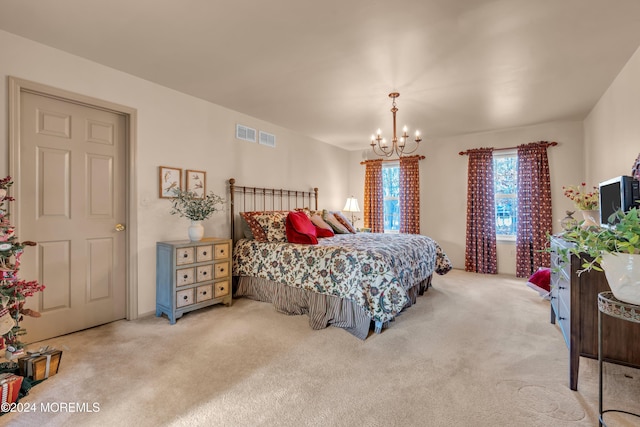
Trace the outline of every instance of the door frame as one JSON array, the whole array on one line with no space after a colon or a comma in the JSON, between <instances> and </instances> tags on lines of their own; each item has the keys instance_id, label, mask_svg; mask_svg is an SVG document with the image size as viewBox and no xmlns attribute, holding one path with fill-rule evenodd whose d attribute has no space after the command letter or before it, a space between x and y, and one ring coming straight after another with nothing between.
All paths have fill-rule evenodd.
<instances>
[{"instance_id":1,"label":"door frame","mask_svg":"<svg viewBox=\"0 0 640 427\"><path fill-rule=\"evenodd\" d=\"M105 110L125 117L125 168L126 172L125 183L125 214L128 233L126 234L125 275L126 279L125 288L126 302L125 312L127 320L134 320L138 318L138 311L137 248L137 177L136 173L137 131L137 110L126 106L15 77L9 75L9 124L9 174L13 177L20 176L20 148L21 140L20 129L21 93L27 92L89 107ZM16 234L20 235L20 202L18 198L17 202L9 205L9 211L16 229ZM20 183L18 179L13 185L16 189L16 194L20 194Z\"/></svg>"}]
</instances>

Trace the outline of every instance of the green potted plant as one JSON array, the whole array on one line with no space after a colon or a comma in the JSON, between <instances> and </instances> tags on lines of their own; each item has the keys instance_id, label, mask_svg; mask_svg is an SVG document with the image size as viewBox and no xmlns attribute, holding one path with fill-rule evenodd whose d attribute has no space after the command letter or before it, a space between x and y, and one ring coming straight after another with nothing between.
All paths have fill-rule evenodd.
<instances>
[{"instance_id":1,"label":"green potted plant","mask_svg":"<svg viewBox=\"0 0 640 427\"><path fill-rule=\"evenodd\" d=\"M608 282L615 297L624 302L640 305L640 211L635 207L626 212L619 210L608 219L609 225L605 227L576 227L564 233L562 237L565 241L575 244L569 251L582 259L582 269L579 273L591 270L604 271Z\"/></svg>"},{"instance_id":2,"label":"green potted plant","mask_svg":"<svg viewBox=\"0 0 640 427\"><path fill-rule=\"evenodd\" d=\"M223 210L217 206L224 204L224 199L212 192L202 196L200 196L191 191L176 189L174 191L175 196L172 200L172 207L170 213L182 217L186 217L191 220L191 224L188 233L190 241L197 241L201 240L204 234L204 228L200 222L207 219L215 212Z\"/></svg>"}]
</instances>

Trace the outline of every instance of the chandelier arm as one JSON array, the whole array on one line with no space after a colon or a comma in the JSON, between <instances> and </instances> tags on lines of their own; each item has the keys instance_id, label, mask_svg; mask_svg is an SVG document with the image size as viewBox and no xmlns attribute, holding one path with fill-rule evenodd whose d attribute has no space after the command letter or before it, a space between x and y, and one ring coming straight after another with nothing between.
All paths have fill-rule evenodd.
<instances>
[{"instance_id":1,"label":"chandelier arm","mask_svg":"<svg viewBox=\"0 0 640 427\"><path fill-rule=\"evenodd\" d=\"M412 151L407 151L406 148L401 149L401 153L404 154L410 154L414 152L418 149L419 145L417 142L415 146Z\"/></svg>"},{"instance_id":2,"label":"chandelier arm","mask_svg":"<svg viewBox=\"0 0 640 427\"><path fill-rule=\"evenodd\" d=\"M377 147L380 151L379 153L377 149L375 144L372 144L372 147L375 154L381 156L390 157L394 152L393 148L392 147L390 151L387 151L382 147L378 145Z\"/></svg>"}]
</instances>

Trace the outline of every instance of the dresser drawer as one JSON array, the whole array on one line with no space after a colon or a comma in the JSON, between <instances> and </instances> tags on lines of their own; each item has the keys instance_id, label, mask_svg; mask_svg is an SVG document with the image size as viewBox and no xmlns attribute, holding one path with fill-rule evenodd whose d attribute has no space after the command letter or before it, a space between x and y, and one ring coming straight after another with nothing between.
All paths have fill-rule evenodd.
<instances>
[{"instance_id":1,"label":"dresser drawer","mask_svg":"<svg viewBox=\"0 0 640 427\"><path fill-rule=\"evenodd\" d=\"M203 282L211 280L213 280L213 276L212 271L213 266L210 264L208 265L198 266L196 270L197 283L198 282Z\"/></svg>"},{"instance_id":2,"label":"dresser drawer","mask_svg":"<svg viewBox=\"0 0 640 427\"><path fill-rule=\"evenodd\" d=\"M214 296L215 298L219 298L228 295L230 291L230 287L229 282L228 280L224 280L219 282L214 283Z\"/></svg>"},{"instance_id":3,"label":"dresser drawer","mask_svg":"<svg viewBox=\"0 0 640 427\"><path fill-rule=\"evenodd\" d=\"M200 246L196 248L196 261L199 262L204 262L213 260L213 246L211 245L207 245L205 246Z\"/></svg>"},{"instance_id":4,"label":"dresser drawer","mask_svg":"<svg viewBox=\"0 0 640 427\"><path fill-rule=\"evenodd\" d=\"M566 263L560 266L561 268L558 272L558 273L560 280L570 283L571 281L570 274L570 269L571 267L569 263Z\"/></svg>"},{"instance_id":5,"label":"dresser drawer","mask_svg":"<svg viewBox=\"0 0 640 427\"><path fill-rule=\"evenodd\" d=\"M230 244L228 243L223 243L219 244L214 245L214 259L225 259L230 257Z\"/></svg>"},{"instance_id":6,"label":"dresser drawer","mask_svg":"<svg viewBox=\"0 0 640 427\"><path fill-rule=\"evenodd\" d=\"M186 247L184 248L180 248L176 249L176 265L181 265L190 264L194 263L195 258L194 255L194 247Z\"/></svg>"},{"instance_id":7,"label":"dresser drawer","mask_svg":"<svg viewBox=\"0 0 640 427\"><path fill-rule=\"evenodd\" d=\"M190 305L194 303L194 289L184 289L186 290L176 291L176 305L178 308Z\"/></svg>"},{"instance_id":8,"label":"dresser drawer","mask_svg":"<svg viewBox=\"0 0 640 427\"><path fill-rule=\"evenodd\" d=\"M570 347L571 345L570 341L571 337L570 324L570 318L563 315L563 316L559 317L558 325L559 325L562 335L563 338L567 347Z\"/></svg>"},{"instance_id":9,"label":"dresser drawer","mask_svg":"<svg viewBox=\"0 0 640 427\"><path fill-rule=\"evenodd\" d=\"M569 303L562 300L560 300L558 304L559 315L564 318L570 318L571 313L570 309L570 305L566 304Z\"/></svg>"},{"instance_id":10,"label":"dresser drawer","mask_svg":"<svg viewBox=\"0 0 640 427\"><path fill-rule=\"evenodd\" d=\"M557 284L557 294L559 301L563 302L567 305L570 306L570 301L571 295L570 288L571 290L570 282L562 280L560 280Z\"/></svg>"},{"instance_id":11,"label":"dresser drawer","mask_svg":"<svg viewBox=\"0 0 640 427\"><path fill-rule=\"evenodd\" d=\"M200 303L200 302L212 299L214 295L213 294L213 285L209 284L210 285L205 285L201 286L196 289L196 302Z\"/></svg>"},{"instance_id":12,"label":"dresser drawer","mask_svg":"<svg viewBox=\"0 0 640 427\"><path fill-rule=\"evenodd\" d=\"M550 302L552 309L556 316L558 315L559 309L559 301L557 292L553 286L551 287L550 298Z\"/></svg>"},{"instance_id":13,"label":"dresser drawer","mask_svg":"<svg viewBox=\"0 0 640 427\"><path fill-rule=\"evenodd\" d=\"M184 286L189 285L194 283L194 267L184 268L176 270L176 286Z\"/></svg>"},{"instance_id":14,"label":"dresser drawer","mask_svg":"<svg viewBox=\"0 0 640 427\"><path fill-rule=\"evenodd\" d=\"M214 269L214 278L217 279L228 277L229 277L230 268L230 264L227 260L227 262L224 262L216 263Z\"/></svg>"},{"instance_id":15,"label":"dresser drawer","mask_svg":"<svg viewBox=\"0 0 640 427\"><path fill-rule=\"evenodd\" d=\"M570 328L570 321L571 315L570 311L563 301L560 301L558 305L558 323L561 329L566 344L569 348L570 346L571 333Z\"/></svg>"}]
</instances>

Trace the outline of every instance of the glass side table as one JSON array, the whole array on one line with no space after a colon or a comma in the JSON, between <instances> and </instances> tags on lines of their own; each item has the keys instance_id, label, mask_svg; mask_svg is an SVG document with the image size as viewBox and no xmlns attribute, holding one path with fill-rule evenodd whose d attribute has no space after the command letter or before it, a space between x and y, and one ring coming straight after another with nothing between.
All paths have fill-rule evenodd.
<instances>
[{"instance_id":1,"label":"glass side table","mask_svg":"<svg viewBox=\"0 0 640 427\"><path fill-rule=\"evenodd\" d=\"M599 410L599 427L606 426L603 419L604 414L608 412L616 412L631 415L640 418L640 414L636 414L631 412L614 409L603 410L603 366L602 333L602 318L603 314L616 318L636 323L640 323L640 305L636 305L623 302L615 298L612 292L603 292L598 294L598 351L599 375L599 396L598 400Z\"/></svg>"}]
</instances>

